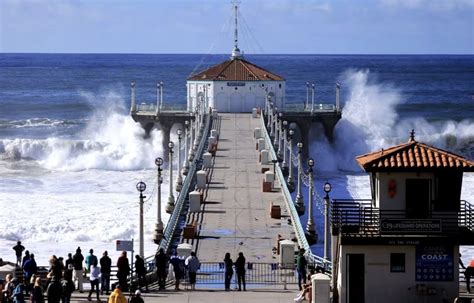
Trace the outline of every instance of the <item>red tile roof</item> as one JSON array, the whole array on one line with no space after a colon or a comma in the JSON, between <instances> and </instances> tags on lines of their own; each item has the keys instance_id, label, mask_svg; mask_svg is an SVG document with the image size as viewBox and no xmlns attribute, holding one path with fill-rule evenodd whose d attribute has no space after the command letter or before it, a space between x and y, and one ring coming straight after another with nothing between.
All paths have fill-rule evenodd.
<instances>
[{"instance_id":1,"label":"red tile roof","mask_svg":"<svg viewBox=\"0 0 474 303\"><path fill-rule=\"evenodd\" d=\"M188 80L201 81L285 81L282 77L266 70L241 58L234 58L234 59L223 62L188 78Z\"/></svg>"},{"instance_id":2,"label":"red tile roof","mask_svg":"<svg viewBox=\"0 0 474 303\"><path fill-rule=\"evenodd\" d=\"M363 169L370 172L379 171L423 171L446 170L446 169L464 171L474 172L474 162L454 154L416 141L412 139L407 143L401 144L387 149L363 155L356 157L356 160Z\"/></svg>"}]
</instances>

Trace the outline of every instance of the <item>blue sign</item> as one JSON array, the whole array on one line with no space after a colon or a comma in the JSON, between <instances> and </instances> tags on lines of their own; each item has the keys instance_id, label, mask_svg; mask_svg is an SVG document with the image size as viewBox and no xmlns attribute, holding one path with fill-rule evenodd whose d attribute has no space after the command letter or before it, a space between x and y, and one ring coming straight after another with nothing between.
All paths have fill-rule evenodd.
<instances>
[{"instance_id":1,"label":"blue sign","mask_svg":"<svg viewBox=\"0 0 474 303\"><path fill-rule=\"evenodd\" d=\"M415 268L416 276L416 281L453 281L454 276L453 255L454 248L452 246L442 245L416 245L416 264Z\"/></svg>"}]
</instances>

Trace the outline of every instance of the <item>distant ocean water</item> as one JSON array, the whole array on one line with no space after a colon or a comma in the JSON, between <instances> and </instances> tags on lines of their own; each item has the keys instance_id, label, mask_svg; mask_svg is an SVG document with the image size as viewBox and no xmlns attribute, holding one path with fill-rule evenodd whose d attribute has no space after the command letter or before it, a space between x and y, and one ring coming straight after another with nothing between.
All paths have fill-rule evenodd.
<instances>
[{"instance_id":1,"label":"distant ocean water","mask_svg":"<svg viewBox=\"0 0 474 303\"><path fill-rule=\"evenodd\" d=\"M146 207L146 250L150 255L156 247L151 241L156 215L156 187L154 158L161 154L161 134L156 130L149 139L143 139L143 130L129 118L130 81L137 81L137 101L150 103L156 101L156 82L164 81L164 103L186 104L186 78L193 73L227 59L228 55L26 54L0 54L0 254L1 258L13 260L11 246L19 238L46 260L48 254L64 255L80 245L112 250L114 239L138 238L136 181L143 180L149 185ZM416 139L474 159L474 56L344 55L247 55L246 59L284 77L287 81L287 103L302 103L306 98L305 82L316 83L316 103L334 103L334 82L342 82L343 118L335 129L335 140L331 144L321 135L316 125L311 132L311 155L316 161L316 190L322 195L322 184L328 179L333 185L332 198L369 198L368 177L355 165L354 156L406 141L412 128L416 130ZM466 173L463 186L463 198L474 203L474 176ZM316 219L318 231L322 232L322 215L318 212ZM323 244L319 243L312 248L318 254ZM167 198L167 187L163 186L163 199ZM303 225L307 218L302 216Z\"/></svg>"}]
</instances>

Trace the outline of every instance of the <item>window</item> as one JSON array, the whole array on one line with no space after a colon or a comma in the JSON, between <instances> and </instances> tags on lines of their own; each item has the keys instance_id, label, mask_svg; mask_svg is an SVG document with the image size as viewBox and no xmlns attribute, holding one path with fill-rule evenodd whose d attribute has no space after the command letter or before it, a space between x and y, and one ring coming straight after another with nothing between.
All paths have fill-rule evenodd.
<instances>
[{"instance_id":1,"label":"window","mask_svg":"<svg viewBox=\"0 0 474 303\"><path fill-rule=\"evenodd\" d=\"M280 90L282 87L282 85L280 83L279 86Z\"/></svg>"},{"instance_id":2,"label":"window","mask_svg":"<svg viewBox=\"0 0 474 303\"><path fill-rule=\"evenodd\" d=\"M238 90L238 87L235 87L235 90Z\"/></svg>"},{"instance_id":3,"label":"window","mask_svg":"<svg viewBox=\"0 0 474 303\"><path fill-rule=\"evenodd\" d=\"M393 272L405 272L405 254L403 253L391 253L390 256L390 271Z\"/></svg>"}]
</instances>

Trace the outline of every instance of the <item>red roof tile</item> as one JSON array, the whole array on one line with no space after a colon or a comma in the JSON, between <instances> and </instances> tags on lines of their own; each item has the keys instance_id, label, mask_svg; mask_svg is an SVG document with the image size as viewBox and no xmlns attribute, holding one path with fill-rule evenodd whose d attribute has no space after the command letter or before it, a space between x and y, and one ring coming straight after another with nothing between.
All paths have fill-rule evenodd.
<instances>
[{"instance_id":1,"label":"red roof tile","mask_svg":"<svg viewBox=\"0 0 474 303\"><path fill-rule=\"evenodd\" d=\"M401 144L387 149L363 155L356 157L356 160L365 171L392 171L396 170L401 171L428 171L448 169L474 172L474 162L449 152L412 140L411 139L408 143Z\"/></svg>"},{"instance_id":2,"label":"red roof tile","mask_svg":"<svg viewBox=\"0 0 474 303\"><path fill-rule=\"evenodd\" d=\"M188 78L188 80L201 81L284 81L284 79L280 76L270 72L241 58L234 58L234 59L223 62Z\"/></svg>"}]
</instances>

